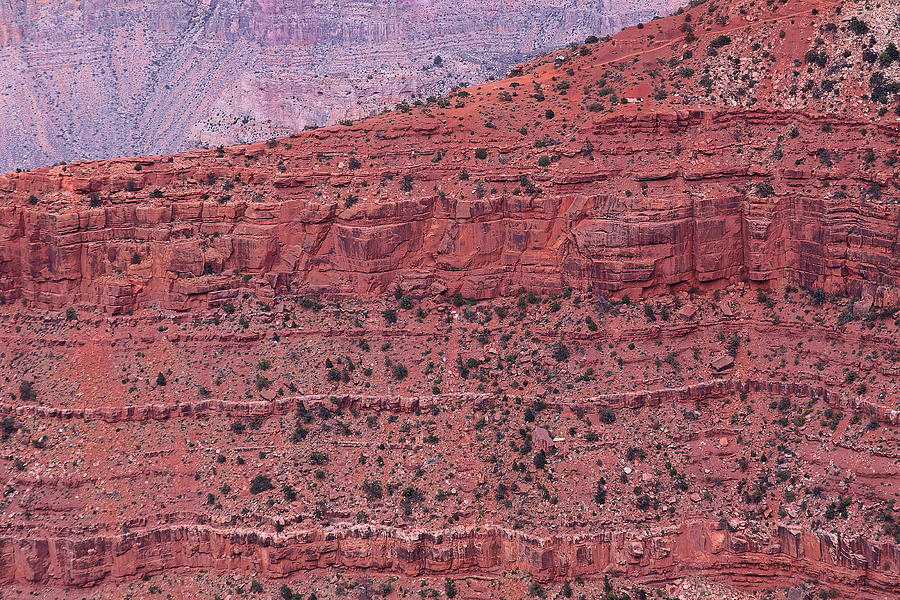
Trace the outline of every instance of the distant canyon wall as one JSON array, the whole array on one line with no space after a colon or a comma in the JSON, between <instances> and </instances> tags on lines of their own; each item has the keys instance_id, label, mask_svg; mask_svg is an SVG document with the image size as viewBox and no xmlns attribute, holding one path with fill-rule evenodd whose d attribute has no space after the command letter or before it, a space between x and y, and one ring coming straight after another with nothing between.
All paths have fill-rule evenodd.
<instances>
[{"instance_id":1,"label":"distant canyon wall","mask_svg":"<svg viewBox=\"0 0 900 600\"><path fill-rule=\"evenodd\" d=\"M17 0L0 3L0 121L0 172L86 158L165 153L205 145L212 146L263 139L322 124L360 117L408 98L441 95L454 86L502 76L514 63L545 50L582 40L589 34L602 35L677 9L677 0L530 0L502 1L368 0L361 2L310 0L173 0L53 1Z\"/></svg>"}]
</instances>

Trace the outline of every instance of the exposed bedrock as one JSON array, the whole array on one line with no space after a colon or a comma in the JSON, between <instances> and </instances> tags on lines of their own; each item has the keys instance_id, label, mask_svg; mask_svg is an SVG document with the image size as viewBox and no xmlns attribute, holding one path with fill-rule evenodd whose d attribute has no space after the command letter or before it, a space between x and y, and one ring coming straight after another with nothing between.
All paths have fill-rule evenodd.
<instances>
[{"instance_id":1,"label":"exposed bedrock","mask_svg":"<svg viewBox=\"0 0 900 600\"><path fill-rule=\"evenodd\" d=\"M770 536L737 531L706 521L690 521L662 531L650 533L615 532L535 538L519 532L490 527L430 532L409 532L366 526L320 529L268 535L250 530L224 530L188 525L131 532L120 535L77 538L61 536L21 539L9 534L0 539L0 583L88 587L107 581L120 581L146 573L177 568L203 568L233 572L253 572L270 578L316 569L370 570L401 573L409 576L432 575L498 574L517 568L544 582L578 575L599 576L613 569L638 580L661 582L692 573L724 577L748 587L783 585L826 576L833 588L852 591L857 598L880 598L900 585L900 549L892 543L873 544L863 539L850 540L780 527Z\"/></svg>"},{"instance_id":2,"label":"exposed bedrock","mask_svg":"<svg viewBox=\"0 0 900 600\"><path fill-rule=\"evenodd\" d=\"M136 159L98 163L97 168L42 171L0 177L0 193L9 197L110 195L112 205L95 208L21 203L0 206L0 292L11 298L22 297L41 306L94 305L113 311L150 305L179 309L225 301L250 284L277 293L367 296L401 288L415 295L461 291L467 297L488 298L529 289L552 291L566 286L641 297L694 286L713 288L740 281L771 285L790 283L868 298L877 305L898 304L900 210L896 203L869 201L864 190L878 182L879 173L866 172L853 152L855 124L841 123L847 155L838 167L787 167L782 163L757 163L736 151L731 132L737 127L756 137L798 121L803 132L815 135L817 120L787 113L684 110L670 113L614 115L584 128L594 148L589 159L581 151L582 140L558 147L560 166L543 170L510 163L472 172L486 192L460 196L433 192L443 181L456 180L468 148L434 139L442 130L423 127L389 133L405 136L402 149L389 144L371 149L372 156L403 152L426 158L406 161L415 174L414 190L352 205L313 193L324 182L342 186L397 171L365 166L348 174L329 164L313 164L316 141L328 141L337 157L372 131L362 128L292 139L291 156L308 167L284 175L243 159L266 152L264 144L228 150L231 162L245 162L228 173L256 192L255 201L229 194L227 203L201 198L205 179L220 172L216 159L204 153L182 165L148 159L142 171L133 170ZM541 188L540 195L529 196L510 189L524 176ZM847 189L863 189L862 196L824 191L817 184L824 178ZM783 141L783 153L809 155L809 149ZM881 139L897 141L897 128L880 127ZM775 191L763 198L753 190L762 181ZM500 152L514 156L520 147L500 141ZM446 154L439 163L427 160L439 146ZM147 199L158 188L165 189L165 200Z\"/></svg>"},{"instance_id":3,"label":"exposed bedrock","mask_svg":"<svg viewBox=\"0 0 900 600\"><path fill-rule=\"evenodd\" d=\"M285 414L300 407L308 408L326 404L336 409L412 412L440 407L453 400L469 401L474 404L491 401L496 396L485 393L459 393L461 394L414 397L399 396L320 395L289 396L272 400L240 401L211 399L173 404L150 404L72 409L28 404L0 404L0 415L64 419L100 420L111 423L197 416L215 413L220 413L235 417L246 417ZM721 379L680 387L601 395L558 403L586 412L592 412L604 406L636 409L641 407L700 402L738 392L764 392L774 396L817 398L836 408L848 409L865 414L879 422L891 425L900 424L900 411L864 399L810 384L774 381Z\"/></svg>"}]
</instances>

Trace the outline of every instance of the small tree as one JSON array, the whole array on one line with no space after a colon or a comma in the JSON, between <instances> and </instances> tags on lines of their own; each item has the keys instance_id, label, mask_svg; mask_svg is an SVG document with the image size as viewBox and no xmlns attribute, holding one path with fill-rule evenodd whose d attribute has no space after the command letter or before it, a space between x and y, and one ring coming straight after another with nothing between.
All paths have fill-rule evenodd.
<instances>
[{"instance_id":1,"label":"small tree","mask_svg":"<svg viewBox=\"0 0 900 600\"><path fill-rule=\"evenodd\" d=\"M857 35L861 35L865 34L869 32L869 27L865 22L861 20L856 17L852 17L848 22L848 27L853 33Z\"/></svg>"},{"instance_id":2,"label":"small tree","mask_svg":"<svg viewBox=\"0 0 900 600\"><path fill-rule=\"evenodd\" d=\"M756 184L756 191L757 195L761 198L768 198L774 195L775 190L771 183L766 182Z\"/></svg>"},{"instance_id":3,"label":"small tree","mask_svg":"<svg viewBox=\"0 0 900 600\"><path fill-rule=\"evenodd\" d=\"M731 38L725 34L721 34L712 40L709 45L710 48L717 49L725 46L731 43Z\"/></svg>"},{"instance_id":4,"label":"small tree","mask_svg":"<svg viewBox=\"0 0 900 600\"><path fill-rule=\"evenodd\" d=\"M295 490L289 485L285 484L282 486L282 490L285 500L289 502L294 502L297 496Z\"/></svg>"},{"instance_id":5,"label":"small tree","mask_svg":"<svg viewBox=\"0 0 900 600\"><path fill-rule=\"evenodd\" d=\"M561 342L554 345L552 354L554 358L559 362L567 361L570 356L570 352L567 346Z\"/></svg>"},{"instance_id":6,"label":"small tree","mask_svg":"<svg viewBox=\"0 0 900 600\"><path fill-rule=\"evenodd\" d=\"M383 491L381 483L376 480L370 480L366 479L362 485L362 489L364 493L369 500L380 500L383 496Z\"/></svg>"},{"instance_id":7,"label":"small tree","mask_svg":"<svg viewBox=\"0 0 900 600\"><path fill-rule=\"evenodd\" d=\"M397 380L402 380L406 378L408 374L408 370L402 363L396 363L391 366L393 378Z\"/></svg>"},{"instance_id":8,"label":"small tree","mask_svg":"<svg viewBox=\"0 0 900 600\"><path fill-rule=\"evenodd\" d=\"M596 485L596 489L594 498L595 502L599 505L605 504L607 495L607 491L605 485L605 479L601 478Z\"/></svg>"},{"instance_id":9,"label":"small tree","mask_svg":"<svg viewBox=\"0 0 900 600\"><path fill-rule=\"evenodd\" d=\"M4 441L6 440L19 429L19 427L12 416L7 416L0 419L0 438Z\"/></svg>"},{"instance_id":10,"label":"small tree","mask_svg":"<svg viewBox=\"0 0 900 600\"><path fill-rule=\"evenodd\" d=\"M257 494L273 489L274 486L271 480L268 476L261 474L257 474L251 481L249 488L250 493Z\"/></svg>"},{"instance_id":11,"label":"small tree","mask_svg":"<svg viewBox=\"0 0 900 600\"><path fill-rule=\"evenodd\" d=\"M608 407L604 407L600 410L599 417L600 421L605 424L611 424L616 421L616 417L615 413L612 408Z\"/></svg>"}]
</instances>

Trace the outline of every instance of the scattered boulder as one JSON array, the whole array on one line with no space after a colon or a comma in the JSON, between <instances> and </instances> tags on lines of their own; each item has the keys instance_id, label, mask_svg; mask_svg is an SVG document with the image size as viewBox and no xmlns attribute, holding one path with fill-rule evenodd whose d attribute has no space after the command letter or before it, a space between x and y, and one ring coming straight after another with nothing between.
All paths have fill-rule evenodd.
<instances>
[{"instance_id":1,"label":"scattered boulder","mask_svg":"<svg viewBox=\"0 0 900 600\"><path fill-rule=\"evenodd\" d=\"M533 448L537 451L542 451L547 452L554 446L554 442L546 428L540 427L536 427L533 431L531 436Z\"/></svg>"},{"instance_id":2,"label":"scattered boulder","mask_svg":"<svg viewBox=\"0 0 900 600\"><path fill-rule=\"evenodd\" d=\"M689 320L693 319L696 314L697 309L694 305L690 304L683 304L676 312L676 316L680 319L685 320Z\"/></svg>"},{"instance_id":3,"label":"scattered boulder","mask_svg":"<svg viewBox=\"0 0 900 600\"><path fill-rule=\"evenodd\" d=\"M730 355L724 354L726 355L721 355L713 360L710 365L714 370L720 372L726 370L730 368L734 365L735 359Z\"/></svg>"}]
</instances>

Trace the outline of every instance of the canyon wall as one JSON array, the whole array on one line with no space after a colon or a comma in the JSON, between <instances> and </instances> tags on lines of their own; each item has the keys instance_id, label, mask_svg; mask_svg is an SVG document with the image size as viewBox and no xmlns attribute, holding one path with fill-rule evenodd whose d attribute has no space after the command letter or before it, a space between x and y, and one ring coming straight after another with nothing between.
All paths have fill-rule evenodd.
<instances>
[{"instance_id":1,"label":"canyon wall","mask_svg":"<svg viewBox=\"0 0 900 600\"><path fill-rule=\"evenodd\" d=\"M804 580L826 577L833 589L852 591L855 598L881 598L900 583L900 548L891 543L872 544L862 539L849 540L779 527L771 537L735 531L708 521L691 521L656 533L605 532L587 535L540 538L498 528L410 532L367 526L307 530L278 536L249 530L222 530L200 526L175 526L108 536L74 538L66 536L22 539L0 538L0 584L84 587L163 570L185 568L256 573L266 577L279 577L313 569L334 569L401 573L409 576L483 574L519 569L540 581L554 581L579 575L597 577L613 569L637 581L663 582L692 573L724 578L747 587L797 584Z\"/></svg>"},{"instance_id":2,"label":"canyon wall","mask_svg":"<svg viewBox=\"0 0 900 600\"><path fill-rule=\"evenodd\" d=\"M60 165L0 175L0 463L7 478L0 504L0 589L41 597L116 596L229 597L242 594L250 578L320 590L315 576L333 580L384 579L385 598L409 595L393 576L477 583L458 597L529 597L532 580L592 597L603 584L665 585L692 574L790 600L809 594L879 600L900 591L900 511L896 508L900 285L900 55L888 44L900 31L893 6L854 1L708 2L520 64L508 76L353 122L339 106L367 107L411 93L448 89L467 73L482 81L504 60L599 29L589 19L610 9L608 1L480 3L370 0L337 6L306 0L175 3L27 1L0 6L0 66L14 75L0 93L0 151L26 157L161 147L259 137L324 119L338 124L239 146ZM642 3L616 3L615 12L647 9Z\"/></svg>"},{"instance_id":3,"label":"canyon wall","mask_svg":"<svg viewBox=\"0 0 900 600\"><path fill-rule=\"evenodd\" d=\"M477 2L471 0L330 2L304 0L152 2L128 0L82 2L25 0L0 4L0 70L4 75L4 88L0 95L0 171L38 166L64 160L169 152L204 145L216 145L264 139L317 125L363 116L408 98L440 95L454 86L502 76L514 63L540 52L583 39L590 34L603 35L678 8L673 0L629 0Z\"/></svg>"},{"instance_id":4,"label":"canyon wall","mask_svg":"<svg viewBox=\"0 0 900 600\"><path fill-rule=\"evenodd\" d=\"M284 172L260 163L273 151L263 144L228 149L217 158L199 154L181 156L175 163L161 159L125 159L0 177L0 194L67 198L65 206L17 202L0 208L0 293L52 308L84 303L117 312L149 305L178 309L223 302L251 284L268 292L366 296L400 289L413 294L455 293L479 299L518 293L524 289L555 291L567 286L635 297L691 287L718 287L740 281L772 286L789 283L867 298L879 306L899 303L900 213L896 203L870 199L867 190L890 173L868 173L853 149L862 139L854 121L830 120L837 132L831 147L846 157L836 166L776 162L738 151L733 131L738 128L766 153L772 140L754 141L796 123L801 135L797 142L778 141L787 157L807 157L822 120L795 113L695 110L613 116L586 124L569 144L556 146L558 163L545 170L531 164L467 165L468 146L444 141L445 129L438 125L369 120L357 127L291 137L281 161L297 160L298 168ZM356 182L391 179L398 171L383 162L406 160L413 191L387 191L381 200L348 205L339 192ZM316 162L323 142L337 158L364 140L370 139L372 167ZM242 183L245 200L230 194L211 199L207 179L219 176ZM478 184L458 183L465 191L450 195L439 189L468 168ZM497 139L498 152L515 157L523 142ZM884 144L898 141L898 126L876 128ZM71 198L104 198L97 208L72 206ZM520 179L542 188L536 196L519 193ZM755 190L766 181L774 191L763 197ZM595 147L588 156L581 147L585 137ZM336 198L321 195L329 184L338 191ZM154 200L152 192L164 188L166 198ZM442 161L430 160L439 147Z\"/></svg>"}]
</instances>

